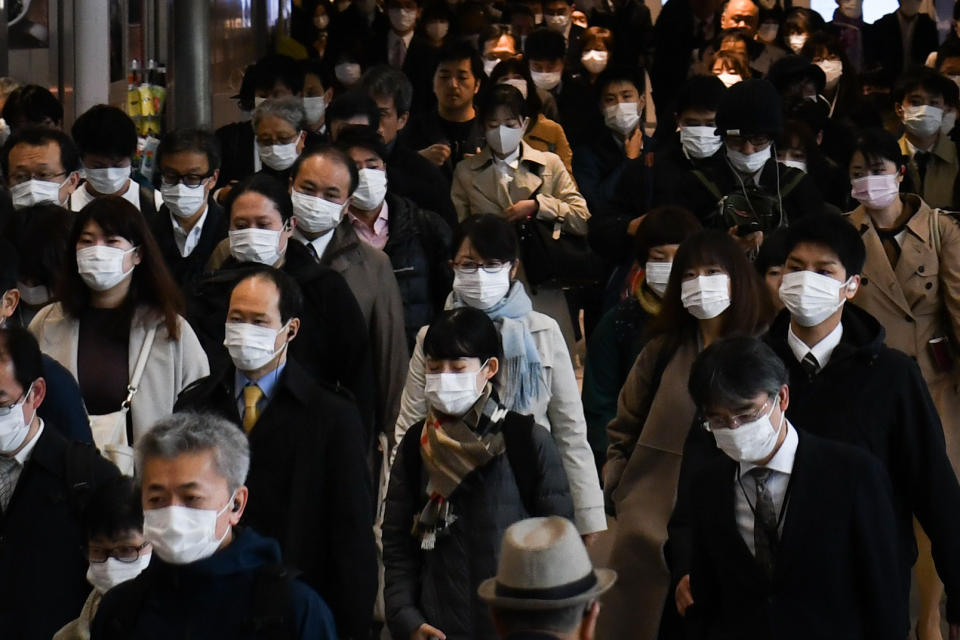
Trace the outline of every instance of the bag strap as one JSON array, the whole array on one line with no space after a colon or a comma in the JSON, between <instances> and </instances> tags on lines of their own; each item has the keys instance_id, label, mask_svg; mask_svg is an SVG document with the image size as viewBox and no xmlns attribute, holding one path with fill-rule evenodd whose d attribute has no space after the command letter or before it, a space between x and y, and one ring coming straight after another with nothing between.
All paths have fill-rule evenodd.
<instances>
[{"instance_id":1,"label":"bag strap","mask_svg":"<svg viewBox=\"0 0 960 640\"><path fill-rule=\"evenodd\" d=\"M792 179L783 186L780 191L780 195L781 199L787 197L800 183L806 175L801 171L795 169L796 173Z\"/></svg>"},{"instance_id":2,"label":"bag strap","mask_svg":"<svg viewBox=\"0 0 960 640\"><path fill-rule=\"evenodd\" d=\"M140 350L134 370L127 388L127 394L121 406L121 413L125 419L131 407L134 397L138 392L140 383L154 343L159 325L153 325L148 330ZM129 446L133 440L131 431L132 431L131 425L128 420L127 427L127 445Z\"/></svg>"},{"instance_id":3,"label":"bag strap","mask_svg":"<svg viewBox=\"0 0 960 640\"><path fill-rule=\"evenodd\" d=\"M145 217L148 222L153 220L157 213L154 192L152 189L141 183L139 183L139 201L141 214Z\"/></svg>"},{"instance_id":4,"label":"bag strap","mask_svg":"<svg viewBox=\"0 0 960 640\"><path fill-rule=\"evenodd\" d=\"M724 197L717 186L699 169L693 169L692 173L707 189L715 198L719 202Z\"/></svg>"},{"instance_id":5,"label":"bag strap","mask_svg":"<svg viewBox=\"0 0 960 640\"><path fill-rule=\"evenodd\" d=\"M929 217L929 222L930 236L936 253L939 259L942 244L941 235L939 227L939 218L942 211L938 208L931 209L931 214Z\"/></svg>"}]
</instances>

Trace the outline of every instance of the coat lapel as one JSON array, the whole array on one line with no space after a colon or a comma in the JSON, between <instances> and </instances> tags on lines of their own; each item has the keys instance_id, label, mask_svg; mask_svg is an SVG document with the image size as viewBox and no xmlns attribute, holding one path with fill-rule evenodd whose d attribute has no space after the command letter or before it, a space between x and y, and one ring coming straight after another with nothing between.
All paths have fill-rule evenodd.
<instances>
[{"instance_id":1,"label":"coat lapel","mask_svg":"<svg viewBox=\"0 0 960 640\"><path fill-rule=\"evenodd\" d=\"M930 240L930 216L935 215L933 211L928 208L924 207L908 221L906 233L903 240L901 254L895 272L898 282L906 282L916 273L926 273L931 275L937 272L937 257Z\"/></svg>"},{"instance_id":2,"label":"coat lapel","mask_svg":"<svg viewBox=\"0 0 960 640\"><path fill-rule=\"evenodd\" d=\"M851 220L860 233L866 249L866 259L863 270L862 275L868 282L867 286L871 286L887 297L905 313L909 314L911 310L893 268L887 258L885 250L873 224L862 205L851 214Z\"/></svg>"}]
</instances>

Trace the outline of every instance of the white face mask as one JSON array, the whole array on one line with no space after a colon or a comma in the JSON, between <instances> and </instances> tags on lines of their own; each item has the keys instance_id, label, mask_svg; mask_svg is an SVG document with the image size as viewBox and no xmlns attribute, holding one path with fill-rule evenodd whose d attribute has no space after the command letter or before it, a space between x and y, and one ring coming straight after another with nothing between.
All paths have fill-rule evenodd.
<instances>
[{"instance_id":1,"label":"white face mask","mask_svg":"<svg viewBox=\"0 0 960 640\"><path fill-rule=\"evenodd\" d=\"M782 412L779 424L775 429L770 419L774 410L779 404L779 395L768 413L752 422L742 424L735 429L723 428L713 430L717 445L728 457L739 462L756 462L766 459L775 449L783 423L784 416Z\"/></svg>"},{"instance_id":2,"label":"white face mask","mask_svg":"<svg viewBox=\"0 0 960 640\"><path fill-rule=\"evenodd\" d=\"M569 14L557 15L549 15L544 17L546 28L554 32L563 33L570 23L570 18Z\"/></svg>"},{"instance_id":3,"label":"white face mask","mask_svg":"<svg viewBox=\"0 0 960 640\"><path fill-rule=\"evenodd\" d=\"M672 267L672 262L661 262L647 261L645 267L645 280L647 284L659 297L663 297L668 285L670 275Z\"/></svg>"},{"instance_id":4,"label":"white face mask","mask_svg":"<svg viewBox=\"0 0 960 640\"><path fill-rule=\"evenodd\" d=\"M830 277L811 271L784 273L779 291L779 297L799 325L805 327L813 327L824 321L841 307L845 303L844 290L856 291L856 287L850 278L843 283Z\"/></svg>"},{"instance_id":5,"label":"white face mask","mask_svg":"<svg viewBox=\"0 0 960 640\"><path fill-rule=\"evenodd\" d=\"M868 209L881 210L892 204L899 194L898 174L882 174L865 176L851 180L851 195Z\"/></svg>"},{"instance_id":6,"label":"white face mask","mask_svg":"<svg viewBox=\"0 0 960 640\"><path fill-rule=\"evenodd\" d=\"M727 157L730 162L736 170L742 173L751 175L760 171L771 157L771 148L769 145L767 148L750 154L746 154L727 147L726 151Z\"/></svg>"},{"instance_id":7,"label":"white face mask","mask_svg":"<svg viewBox=\"0 0 960 640\"><path fill-rule=\"evenodd\" d=\"M258 153L263 164L276 171L284 171L293 165L299 155L297 148L299 140L296 140L290 143L264 146L257 143L257 147Z\"/></svg>"},{"instance_id":8,"label":"white face mask","mask_svg":"<svg viewBox=\"0 0 960 640\"><path fill-rule=\"evenodd\" d=\"M635 102L619 102L619 103L605 107L604 112L605 123L608 128L619 133L627 138L638 126L640 120L639 105Z\"/></svg>"},{"instance_id":9,"label":"white face mask","mask_svg":"<svg viewBox=\"0 0 960 640\"><path fill-rule=\"evenodd\" d=\"M290 194L293 207L293 214L297 221L298 228L308 233L324 233L334 228L339 224L345 204L334 203L319 197L308 195L295 190Z\"/></svg>"},{"instance_id":10,"label":"white face mask","mask_svg":"<svg viewBox=\"0 0 960 640\"><path fill-rule=\"evenodd\" d=\"M143 553L133 562L122 562L115 558L109 556L105 562L90 563L86 577L88 581L98 593L102 595L117 585L135 578L148 567L152 553Z\"/></svg>"},{"instance_id":11,"label":"white face mask","mask_svg":"<svg viewBox=\"0 0 960 640\"><path fill-rule=\"evenodd\" d=\"M491 76L494 70L500 61L499 59L495 59L483 58L483 64L484 72L487 77Z\"/></svg>"},{"instance_id":12,"label":"white face mask","mask_svg":"<svg viewBox=\"0 0 960 640\"><path fill-rule=\"evenodd\" d=\"M164 203L174 216L183 219L191 217L204 207L206 200L205 190L202 185L195 187L190 187L182 183L171 185L161 184L161 193Z\"/></svg>"},{"instance_id":13,"label":"white face mask","mask_svg":"<svg viewBox=\"0 0 960 640\"><path fill-rule=\"evenodd\" d=\"M127 250L101 245L96 245L79 249L76 254L79 276L90 289L97 291L106 291L120 283L132 273L135 266L124 272L123 263L126 255L135 251L136 247Z\"/></svg>"},{"instance_id":14,"label":"white face mask","mask_svg":"<svg viewBox=\"0 0 960 640\"><path fill-rule=\"evenodd\" d=\"M357 63L341 63L334 67L335 78L343 84L347 86L351 86L359 82L362 74L361 65Z\"/></svg>"},{"instance_id":15,"label":"white face mask","mask_svg":"<svg viewBox=\"0 0 960 640\"><path fill-rule=\"evenodd\" d=\"M242 372L254 371L263 367L276 357L287 345L285 341L279 350L275 347L278 336L287 331L288 323L278 330L266 327L246 323L228 322L225 325L225 338L223 343L227 350L236 368Z\"/></svg>"},{"instance_id":16,"label":"white face mask","mask_svg":"<svg viewBox=\"0 0 960 640\"><path fill-rule=\"evenodd\" d=\"M20 293L21 300L26 304L32 306L38 306L46 304L52 297L48 287L44 285L30 286L18 281L17 288Z\"/></svg>"},{"instance_id":17,"label":"white face mask","mask_svg":"<svg viewBox=\"0 0 960 640\"><path fill-rule=\"evenodd\" d=\"M780 160L779 159L779 163L785 166L797 169L805 173L807 172L807 164L805 161L801 161L788 159Z\"/></svg>"},{"instance_id":18,"label":"white face mask","mask_svg":"<svg viewBox=\"0 0 960 640\"><path fill-rule=\"evenodd\" d=\"M680 127L680 140L683 148L688 157L695 159L701 159L713 156L719 150L723 143L721 137L715 133L717 127L711 126L692 126L688 127Z\"/></svg>"},{"instance_id":19,"label":"white face mask","mask_svg":"<svg viewBox=\"0 0 960 640\"><path fill-rule=\"evenodd\" d=\"M593 74L599 74L607 67L609 59L609 51L589 50L582 55L581 62L588 71Z\"/></svg>"},{"instance_id":20,"label":"white face mask","mask_svg":"<svg viewBox=\"0 0 960 640\"><path fill-rule=\"evenodd\" d=\"M956 124L957 118L957 111L950 111L944 113L941 123L940 132L945 135L949 135L953 130Z\"/></svg>"},{"instance_id":21,"label":"white face mask","mask_svg":"<svg viewBox=\"0 0 960 640\"><path fill-rule=\"evenodd\" d=\"M469 273L455 267L454 272L453 290L468 306L485 311L497 304L508 292L510 288L510 276L511 266L508 262L497 273L490 273L479 267L475 273Z\"/></svg>"},{"instance_id":22,"label":"white face mask","mask_svg":"<svg viewBox=\"0 0 960 640\"><path fill-rule=\"evenodd\" d=\"M723 82L724 86L728 88L732 86L741 82L743 77L738 74L734 74L723 72L715 75Z\"/></svg>"},{"instance_id":23,"label":"white face mask","mask_svg":"<svg viewBox=\"0 0 960 640\"><path fill-rule=\"evenodd\" d=\"M793 53L799 55L809 36L806 34L793 34L788 36L789 47Z\"/></svg>"},{"instance_id":24,"label":"white face mask","mask_svg":"<svg viewBox=\"0 0 960 640\"><path fill-rule=\"evenodd\" d=\"M537 88L547 91L550 91L559 85L562 77L562 72L558 71L554 72L539 72L531 70L531 76L534 83Z\"/></svg>"},{"instance_id":25,"label":"white face mask","mask_svg":"<svg viewBox=\"0 0 960 640\"><path fill-rule=\"evenodd\" d=\"M30 425L36 415L36 410L31 418L27 420L24 411L25 402L32 390L32 383L21 400L10 407L5 415L0 416L0 453L8 454L18 449L25 441L30 429Z\"/></svg>"},{"instance_id":26,"label":"white face mask","mask_svg":"<svg viewBox=\"0 0 960 640\"><path fill-rule=\"evenodd\" d=\"M266 101L266 98L257 96L254 99L254 107L255 109L259 107L260 105Z\"/></svg>"},{"instance_id":27,"label":"white face mask","mask_svg":"<svg viewBox=\"0 0 960 640\"><path fill-rule=\"evenodd\" d=\"M414 9L390 9L388 12L388 17L392 27L398 32L405 33L414 28L417 18L417 11Z\"/></svg>"},{"instance_id":28,"label":"white face mask","mask_svg":"<svg viewBox=\"0 0 960 640\"><path fill-rule=\"evenodd\" d=\"M842 75L843 69L841 60L823 60L815 64L824 72L826 79L825 89L830 90L836 87L837 84Z\"/></svg>"},{"instance_id":29,"label":"white face mask","mask_svg":"<svg viewBox=\"0 0 960 640\"><path fill-rule=\"evenodd\" d=\"M111 195L121 190L126 184L130 177L130 167L111 167L107 168L84 169L84 175L87 181L97 193L107 195Z\"/></svg>"},{"instance_id":30,"label":"white face mask","mask_svg":"<svg viewBox=\"0 0 960 640\"><path fill-rule=\"evenodd\" d=\"M352 203L358 209L364 211L371 211L377 209L384 201L387 191L387 176L384 170L365 168L359 171L359 180L357 188L352 196Z\"/></svg>"},{"instance_id":31,"label":"white face mask","mask_svg":"<svg viewBox=\"0 0 960 640\"><path fill-rule=\"evenodd\" d=\"M274 265L282 256L279 247L282 231L277 231L266 229L248 228L237 230L230 230L228 233L231 255L240 262L255 262L270 266Z\"/></svg>"},{"instance_id":32,"label":"white face mask","mask_svg":"<svg viewBox=\"0 0 960 640\"><path fill-rule=\"evenodd\" d=\"M0 147L2 147L10 136L11 132L10 128L3 118L0 118Z\"/></svg>"},{"instance_id":33,"label":"white face mask","mask_svg":"<svg viewBox=\"0 0 960 640\"><path fill-rule=\"evenodd\" d=\"M503 155L510 155L519 147L525 132L525 122L517 128L501 125L495 128L486 130L485 137L488 144L494 152Z\"/></svg>"},{"instance_id":34,"label":"white face mask","mask_svg":"<svg viewBox=\"0 0 960 640\"><path fill-rule=\"evenodd\" d=\"M315 16L313 19L313 23L316 28L321 31L326 29L329 24L329 17L325 15L320 16Z\"/></svg>"},{"instance_id":35,"label":"white face mask","mask_svg":"<svg viewBox=\"0 0 960 640\"><path fill-rule=\"evenodd\" d=\"M171 506L145 511L143 533L145 539L150 543L159 557L166 562L178 565L187 564L207 558L214 554L229 532L229 526L219 540L216 536L216 525L218 519L233 503L235 493L220 511L190 508L182 506Z\"/></svg>"},{"instance_id":36,"label":"white face mask","mask_svg":"<svg viewBox=\"0 0 960 640\"><path fill-rule=\"evenodd\" d=\"M918 137L928 137L933 135L939 131L943 115L943 110L937 107L927 105L915 106L903 105L903 122L906 129Z\"/></svg>"},{"instance_id":37,"label":"white face mask","mask_svg":"<svg viewBox=\"0 0 960 640\"><path fill-rule=\"evenodd\" d=\"M41 204L50 204L61 205L60 190L69 180L69 175L68 180L58 183L34 179L29 180L11 187L10 192L14 209L20 209Z\"/></svg>"},{"instance_id":38,"label":"white face mask","mask_svg":"<svg viewBox=\"0 0 960 640\"><path fill-rule=\"evenodd\" d=\"M319 122L324 118L326 103L323 96L315 96L311 97L304 97L303 102L307 120L309 123L314 124Z\"/></svg>"},{"instance_id":39,"label":"white face mask","mask_svg":"<svg viewBox=\"0 0 960 640\"><path fill-rule=\"evenodd\" d=\"M839 9L842 14L848 18L853 19L859 19L862 14L862 0L839 0Z\"/></svg>"},{"instance_id":40,"label":"white face mask","mask_svg":"<svg viewBox=\"0 0 960 640\"><path fill-rule=\"evenodd\" d=\"M428 36L436 42L445 38L449 30L449 22L439 22L435 21L427 24L425 30Z\"/></svg>"},{"instance_id":41,"label":"white face mask","mask_svg":"<svg viewBox=\"0 0 960 640\"><path fill-rule=\"evenodd\" d=\"M540 25L543 23L544 19L544 14L540 13L535 13L534 16L535 25Z\"/></svg>"},{"instance_id":42,"label":"white face mask","mask_svg":"<svg viewBox=\"0 0 960 640\"><path fill-rule=\"evenodd\" d=\"M426 374L424 394L429 406L446 415L453 416L462 416L472 407L483 392L482 387L478 391L478 374L487 366L486 361L478 371L457 373L430 373Z\"/></svg>"},{"instance_id":43,"label":"white face mask","mask_svg":"<svg viewBox=\"0 0 960 640\"><path fill-rule=\"evenodd\" d=\"M760 25L757 32L757 36L760 41L766 43L771 43L775 41L779 31L779 24L775 23L765 23Z\"/></svg>"},{"instance_id":44,"label":"white face mask","mask_svg":"<svg viewBox=\"0 0 960 640\"><path fill-rule=\"evenodd\" d=\"M701 276L688 280L683 281L681 287L681 301L685 309L700 321L715 318L725 311L730 306L729 278L728 274L714 274L716 275Z\"/></svg>"},{"instance_id":45,"label":"white face mask","mask_svg":"<svg viewBox=\"0 0 960 640\"><path fill-rule=\"evenodd\" d=\"M528 92L527 81L523 79L517 78L509 78L500 80L500 84L504 84L512 86L518 89L525 101L528 96Z\"/></svg>"}]
</instances>

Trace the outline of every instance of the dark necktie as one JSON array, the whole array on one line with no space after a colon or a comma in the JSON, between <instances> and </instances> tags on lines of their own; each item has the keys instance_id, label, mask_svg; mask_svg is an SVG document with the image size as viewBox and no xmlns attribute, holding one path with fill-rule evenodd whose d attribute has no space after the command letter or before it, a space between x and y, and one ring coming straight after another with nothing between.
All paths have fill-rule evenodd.
<instances>
[{"instance_id":1,"label":"dark necktie","mask_svg":"<svg viewBox=\"0 0 960 640\"><path fill-rule=\"evenodd\" d=\"M917 187L918 192L922 193L925 176L930 158L930 152L923 152L919 151L915 153L914 158L918 171L920 183Z\"/></svg>"},{"instance_id":2,"label":"dark necktie","mask_svg":"<svg viewBox=\"0 0 960 640\"><path fill-rule=\"evenodd\" d=\"M754 468L750 472L756 483L755 517L754 530L755 557L758 564L768 578L773 578L776 549L778 541L778 518L771 494L768 490L766 484L772 472L768 469L762 468Z\"/></svg>"},{"instance_id":3,"label":"dark necktie","mask_svg":"<svg viewBox=\"0 0 960 640\"><path fill-rule=\"evenodd\" d=\"M808 377L813 377L819 371L820 365L816 358L810 350L807 353L799 363Z\"/></svg>"},{"instance_id":4,"label":"dark necktie","mask_svg":"<svg viewBox=\"0 0 960 640\"><path fill-rule=\"evenodd\" d=\"M320 262L319 256L315 247L311 242L306 242L305 246L309 253L316 262Z\"/></svg>"}]
</instances>

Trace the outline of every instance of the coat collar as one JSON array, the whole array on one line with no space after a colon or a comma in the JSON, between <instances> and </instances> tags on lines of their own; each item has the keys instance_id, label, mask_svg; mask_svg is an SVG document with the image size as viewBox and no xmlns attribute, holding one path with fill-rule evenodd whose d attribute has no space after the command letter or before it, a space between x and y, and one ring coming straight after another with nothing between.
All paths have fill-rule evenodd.
<instances>
[{"instance_id":1,"label":"coat collar","mask_svg":"<svg viewBox=\"0 0 960 640\"><path fill-rule=\"evenodd\" d=\"M489 147L472 157L463 160L473 175L472 186L484 198L492 202L501 210L511 206L518 201L533 198L543 183L542 174L549 161L548 155L531 147L525 142L521 141L521 160L512 181L505 187L495 166Z\"/></svg>"}]
</instances>

